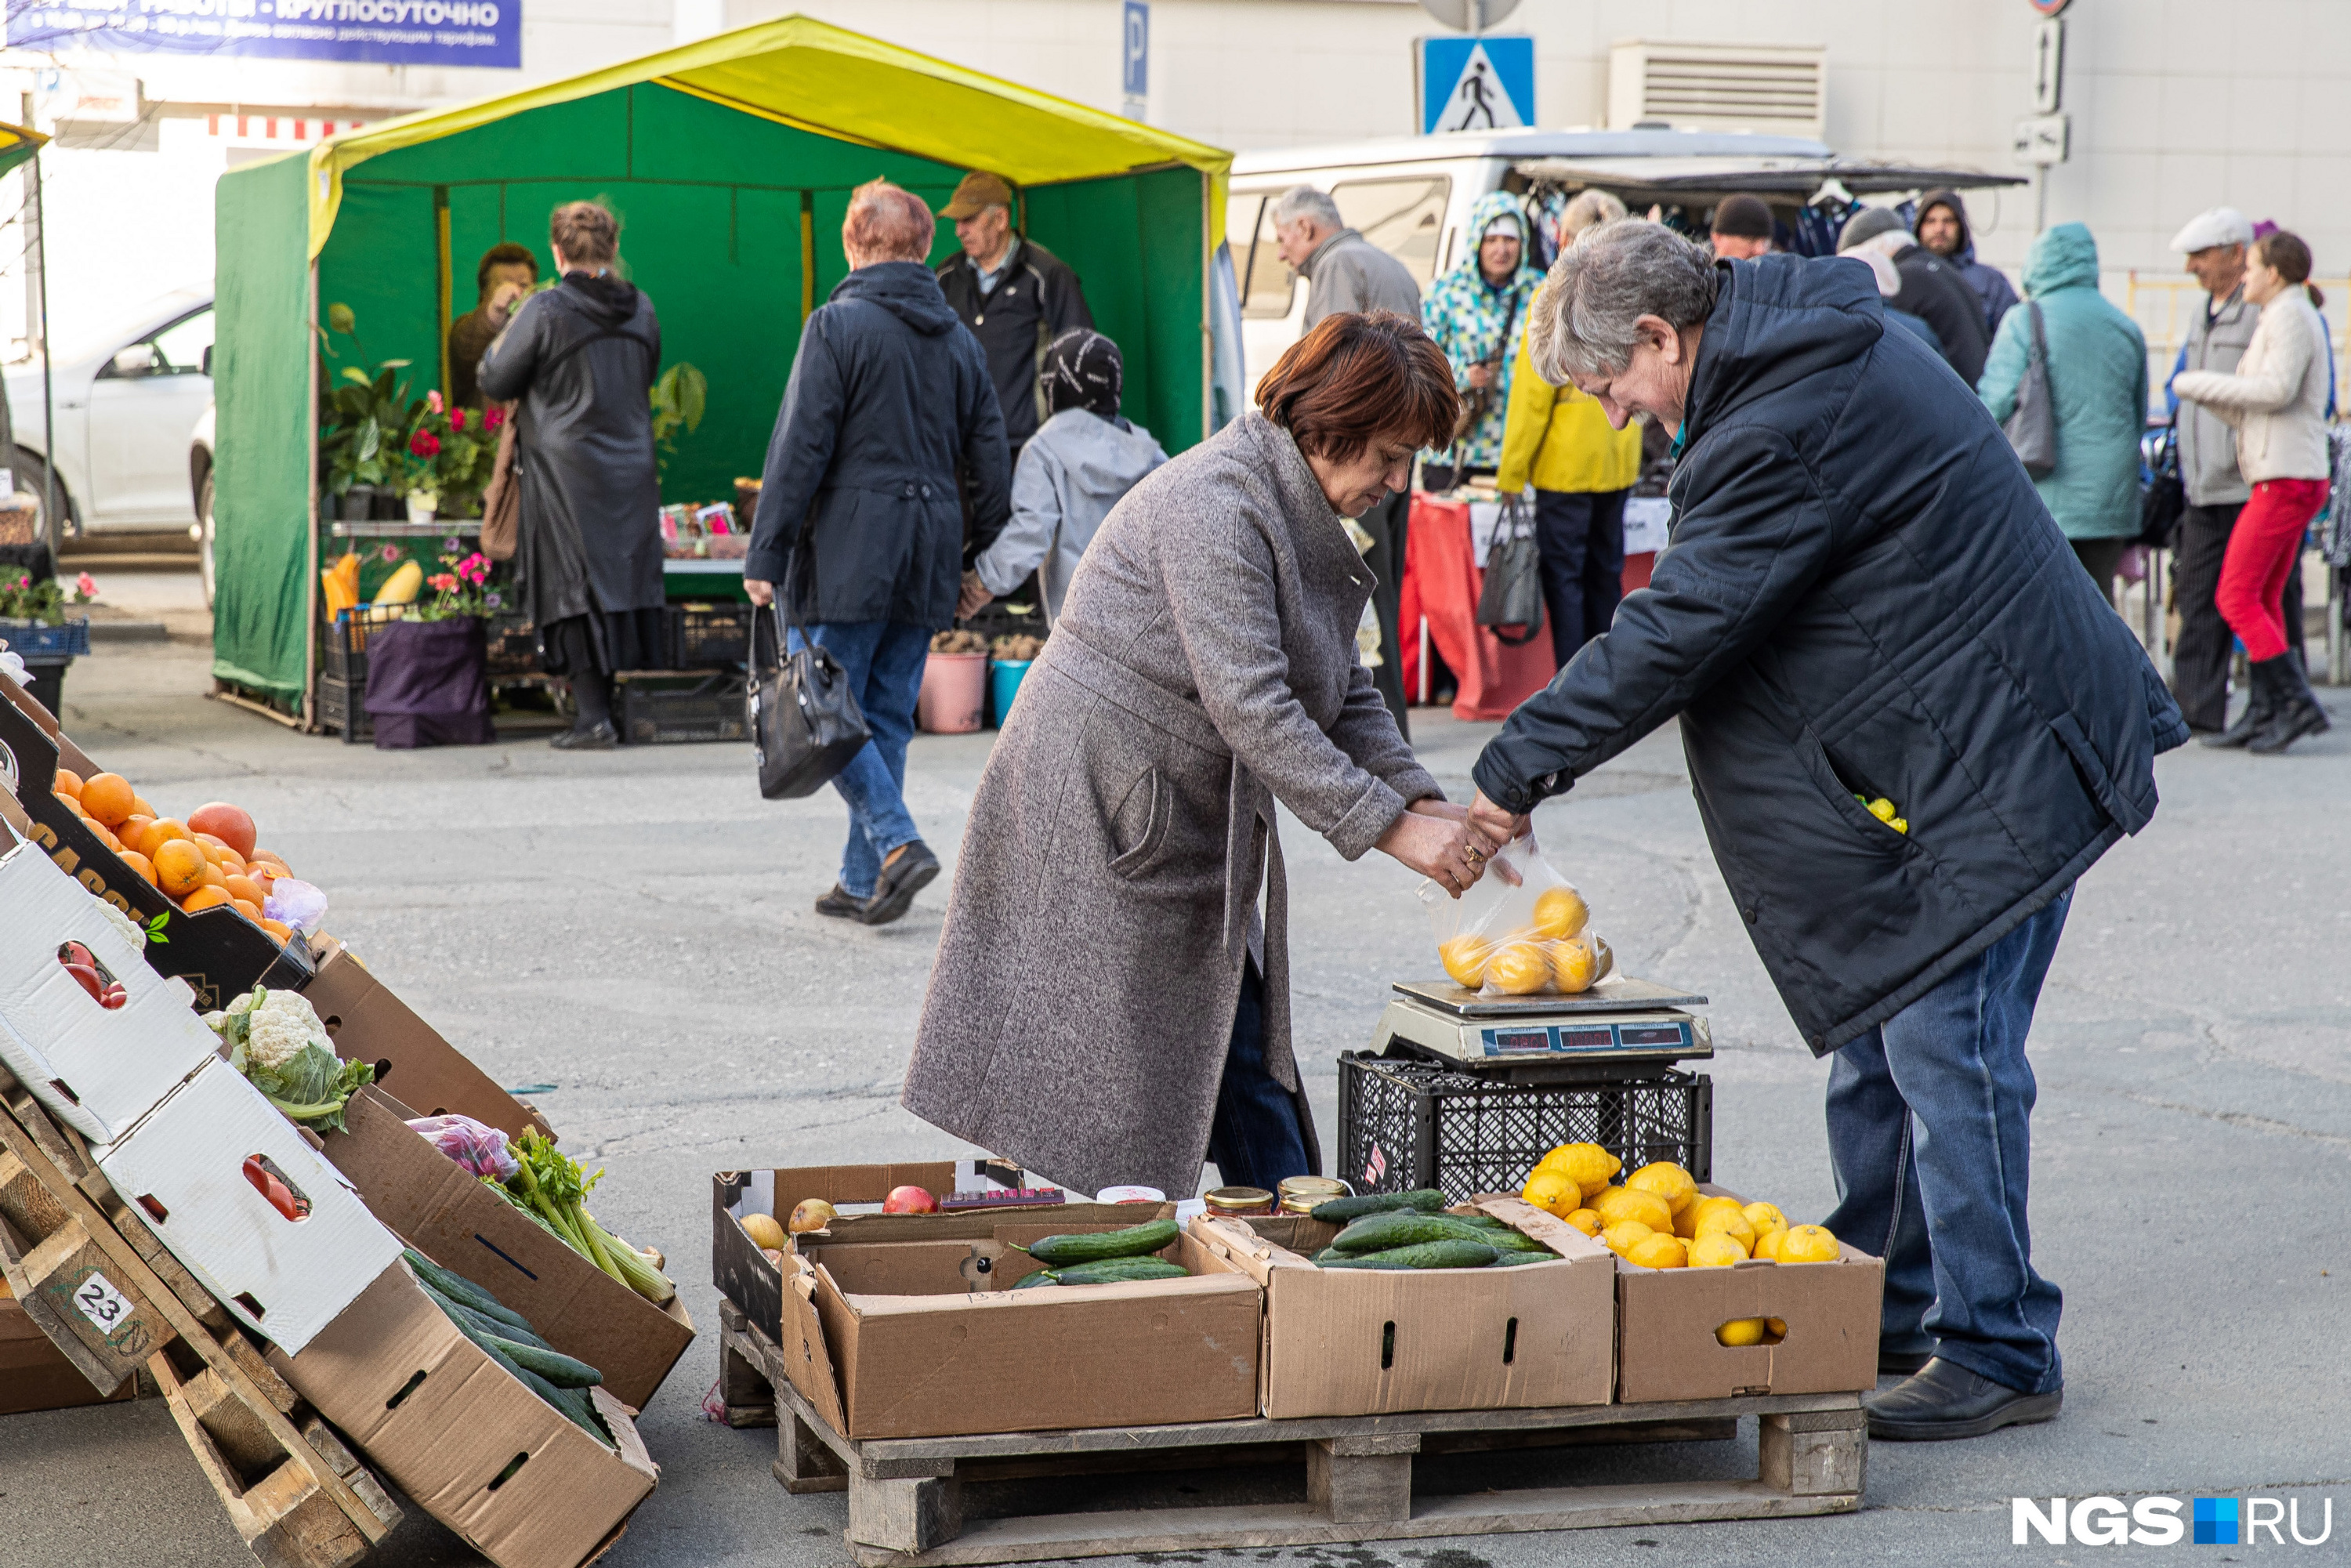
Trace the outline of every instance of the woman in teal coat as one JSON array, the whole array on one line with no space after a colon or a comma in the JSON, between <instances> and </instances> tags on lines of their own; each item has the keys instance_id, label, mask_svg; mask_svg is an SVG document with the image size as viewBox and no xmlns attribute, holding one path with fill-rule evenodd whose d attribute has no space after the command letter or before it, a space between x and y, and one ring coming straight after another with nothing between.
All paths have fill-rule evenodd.
<instances>
[{"instance_id":1,"label":"woman in teal coat","mask_svg":"<svg viewBox=\"0 0 2351 1568\"><path fill-rule=\"evenodd\" d=\"M2043 500L2092 577L2110 597L2118 559L2140 529L2139 442L2147 425L2148 380L2145 340L2139 327L2099 292L2096 243L2085 225L2068 222L2044 232L2032 244L2023 277L2025 300L2038 310L2046 340L2047 372L2056 428L2056 465L2050 474L2033 482ZM1994 418L2004 423L2014 411L2028 362L2036 309L2013 308L2002 318L1977 390Z\"/></svg>"}]
</instances>

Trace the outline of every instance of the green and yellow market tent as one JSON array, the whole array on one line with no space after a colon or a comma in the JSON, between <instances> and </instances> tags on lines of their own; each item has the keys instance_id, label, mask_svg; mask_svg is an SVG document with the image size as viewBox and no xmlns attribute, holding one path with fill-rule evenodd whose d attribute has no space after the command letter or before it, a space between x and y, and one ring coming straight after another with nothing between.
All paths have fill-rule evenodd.
<instances>
[{"instance_id":1,"label":"green and yellow market tent","mask_svg":"<svg viewBox=\"0 0 2351 1568\"><path fill-rule=\"evenodd\" d=\"M605 69L481 102L383 121L223 175L216 193L215 677L299 715L309 693L319 548L315 449L321 369L405 358L413 396L441 382L447 323L475 306L475 258L501 240L544 249L550 210L575 198L602 199L622 217L623 265L661 312L665 364L690 361L708 378L708 413L664 470L665 500L729 497L735 476L757 473L805 318L846 272L838 233L853 187L884 175L940 206L967 168L995 171L1019 190L1024 229L1077 270L1097 324L1125 354L1127 412L1175 452L1205 436L1210 412L1210 258L1223 234L1228 152L794 15ZM323 329L334 304L352 308L357 341ZM955 248L951 226L942 224L937 256Z\"/></svg>"},{"instance_id":2,"label":"green and yellow market tent","mask_svg":"<svg viewBox=\"0 0 2351 1568\"><path fill-rule=\"evenodd\" d=\"M28 128L0 122L0 175L12 171L34 156L50 138Z\"/></svg>"}]
</instances>

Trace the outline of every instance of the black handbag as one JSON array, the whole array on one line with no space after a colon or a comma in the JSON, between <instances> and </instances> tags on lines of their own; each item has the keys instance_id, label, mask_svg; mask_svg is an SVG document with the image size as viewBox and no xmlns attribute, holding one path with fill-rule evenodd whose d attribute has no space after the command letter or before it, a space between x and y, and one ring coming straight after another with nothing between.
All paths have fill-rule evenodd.
<instances>
[{"instance_id":1,"label":"black handbag","mask_svg":"<svg viewBox=\"0 0 2351 1568\"><path fill-rule=\"evenodd\" d=\"M1506 496L1497 534L1489 549L1475 619L1477 624L1493 631L1497 640L1508 646L1520 646L1533 640L1543 629L1545 609L1539 549L1520 500ZM1502 629L1510 627L1522 628L1515 636Z\"/></svg>"},{"instance_id":2,"label":"black handbag","mask_svg":"<svg viewBox=\"0 0 2351 1568\"><path fill-rule=\"evenodd\" d=\"M871 735L845 671L826 649L810 642L790 653L782 605L787 585L779 584L776 601L753 620L751 678L747 688L747 727L754 741L760 793L767 800L797 799L810 795L833 779L868 742Z\"/></svg>"},{"instance_id":3,"label":"black handbag","mask_svg":"<svg viewBox=\"0 0 2351 1568\"><path fill-rule=\"evenodd\" d=\"M2047 367L2047 352L2043 317L2038 301L2026 301L2032 329L2028 347L2028 360L2018 386L2015 408L2002 428L2028 475L2036 479L2045 478L2054 471L2058 458L2058 438Z\"/></svg>"},{"instance_id":4,"label":"black handbag","mask_svg":"<svg viewBox=\"0 0 2351 1568\"><path fill-rule=\"evenodd\" d=\"M2141 444L2143 465L2148 477L2141 495L2141 526L2136 542L2152 548L2168 548L2186 507L2184 484L2179 463L2176 428L2167 428L2143 436Z\"/></svg>"}]
</instances>

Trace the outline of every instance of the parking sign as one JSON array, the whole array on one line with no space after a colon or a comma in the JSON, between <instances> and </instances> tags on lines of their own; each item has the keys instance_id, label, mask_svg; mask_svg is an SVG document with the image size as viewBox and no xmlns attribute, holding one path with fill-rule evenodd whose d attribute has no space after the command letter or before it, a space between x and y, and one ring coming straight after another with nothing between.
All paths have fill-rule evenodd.
<instances>
[{"instance_id":1,"label":"parking sign","mask_svg":"<svg viewBox=\"0 0 2351 1568\"><path fill-rule=\"evenodd\" d=\"M1147 99L1148 84L1149 8L1146 0L1124 0L1123 24L1123 95L1131 101Z\"/></svg>"}]
</instances>

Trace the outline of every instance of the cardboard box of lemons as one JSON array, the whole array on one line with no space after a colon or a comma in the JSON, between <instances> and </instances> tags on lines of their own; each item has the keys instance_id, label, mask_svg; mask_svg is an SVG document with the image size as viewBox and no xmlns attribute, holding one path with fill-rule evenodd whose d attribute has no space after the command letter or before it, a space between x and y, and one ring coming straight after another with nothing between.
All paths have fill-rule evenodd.
<instances>
[{"instance_id":1,"label":"cardboard box of lemons","mask_svg":"<svg viewBox=\"0 0 2351 1568\"><path fill-rule=\"evenodd\" d=\"M1440 959L1448 977L1464 989L1477 990L1483 985L1486 967L1492 953L1492 945L1480 936L1464 933L1439 944Z\"/></svg>"},{"instance_id":2,"label":"cardboard box of lemons","mask_svg":"<svg viewBox=\"0 0 2351 1568\"><path fill-rule=\"evenodd\" d=\"M1828 1229L1816 1225L1804 1225L1789 1228L1778 1245L1777 1260L1782 1263L1798 1263L1835 1261L1841 1255L1838 1240Z\"/></svg>"},{"instance_id":3,"label":"cardboard box of lemons","mask_svg":"<svg viewBox=\"0 0 2351 1568\"><path fill-rule=\"evenodd\" d=\"M1585 901L1573 887L1562 884L1545 890L1536 897L1532 919L1533 934L1544 940L1560 940L1575 936L1583 931L1589 919L1589 911Z\"/></svg>"},{"instance_id":4,"label":"cardboard box of lemons","mask_svg":"<svg viewBox=\"0 0 2351 1568\"><path fill-rule=\"evenodd\" d=\"M1678 1217L1697 1200L1697 1184L1687 1171L1677 1163L1658 1162L1643 1166L1626 1179L1625 1186L1654 1192L1667 1200L1675 1216Z\"/></svg>"},{"instance_id":5,"label":"cardboard box of lemons","mask_svg":"<svg viewBox=\"0 0 2351 1568\"><path fill-rule=\"evenodd\" d=\"M1588 1206L1602 1217L1604 1225L1611 1226L1625 1220L1636 1220L1661 1233L1673 1234L1673 1216L1667 1201L1651 1191L1624 1186L1609 1186L1586 1200Z\"/></svg>"},{"instance_id":6,"label":"cardboard box of lemons","mask_svg":"<svg viewBox=\"0 0 2351 1568\"><path fill-rule=\"evenodd\" d=\"M1627 1261L1639 1266L1655 1269L1679 1269L1687 1267L1688 1260L1686 1246L1679 1239L1666 1234L1653 1234L1633 1244L1624 1254Z\"/></svg>"},{"instance_id":7,"label":"cardboard box of lemons","mask_svg":"<svg viewBox=\"0 0 2351 1568\"><path fill-rule=\"evenodd\" d=\"M1583 1197L1593 1196L1609 1185L1610 1181L1623 1167L1622 1160L1597 1144L1579 1143L1560 1145L1549 1151L1539 1164L1538 1168L1562 1172L1578 1183Z\"/></svg>"},{"instance_id":8,"label":"cardboard box of lemons","mask_svg":"<svg viewBox=\"0 0 2351 1568\"><path fill-rule=\"evenodd\" d=\"M1484 989L1508 995L1524 995L1541 991L1552 983L1552 967L1543 948L1531 942L1511 942L1496 950L1485 966Z\"/></svg>"},{"instance_id":9,"label":"cardboard box of lemons","mask_svg":"<svg viewBox=\"0 0 2351 1568\"><path fill-rule=\"evenodd\" d=\"M1596 1239L1620 1256L1625 1256L1635 1245L1656 1235L1655 1229L1641 1221L1628 1219L1606 1226Z\"/></svg>"},{"instance_id":10,"label":"cardboard box of lemons","mask_svg":"<svg viewBox=\"0 0 2351 1568\"><path fill-rule=\"evenodd\" d=\"M1581 1189L1570 1176L1556 1170L1547 1170L1539 1166L1530 1176L1520 1195L1523 1200L1539 1208L1562 1216L1574 1211L1581 1202Z\"/></svg>"},{"instance_id":11,"label":"cardboard box of lemons","mask_svg":"<svg viewBox=\"0 0 2351 1568\"><path fill-rule=\"evenodd\" d=\"M1737 1240L1719 1231L1702 1235L1687 1244L1687 1262L1691 1268L1729 1267L1747 1260L1748 1252Z\"/></svg>"}]
</instances>

